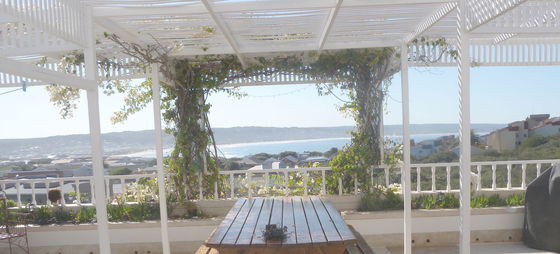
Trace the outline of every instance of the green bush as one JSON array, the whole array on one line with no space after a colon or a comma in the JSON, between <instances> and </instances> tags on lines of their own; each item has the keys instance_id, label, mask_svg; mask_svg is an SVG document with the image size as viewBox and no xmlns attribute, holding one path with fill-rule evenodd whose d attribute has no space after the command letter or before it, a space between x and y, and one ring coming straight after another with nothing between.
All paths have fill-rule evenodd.
<instances>
[{"instance_id":1,"label":"green bush","mask_svg":"<svg viewBox=\"0 0 560 254\"><path fill-rule=\"evenodd\" d=\"M358 211L370 211L393 210L398 210L403 209L403 201L401 197L390 189L386 190L381 190L374 188L372 189L375 190L371 193L364 194L361 198L359 206Z\"/></svg>"},{"instance_id":2,"label":"green bush","mask_svg":"<svg viewBox=\"0 0 560 254\"><path fill-rule=\"evenodd\" d=\"M508 206L523 206L525 203L525 195L524 193L522 194L514 194L506 198L505 202L507 205Z\"/></svg>"},{"instance_id":3,"label":"green bush","mask_svg":"<svg viewBox=\"0 0 560 254\"><path fill-rule=\"evenodd\" d=\"M472 197L471 202L471 207L474 208L485 208L490 206L490 200L488 197L484 196L475 196L477 197Z\"/></svg>"},{"instance_id":4,"label":"green bush","mask_svg":"<svg viewBox=\"0 0 560 254\"><path fill-rule=\"evenodd\" d=\"M52 222L53 214L51 208L47 206L43 206L34 210L33 215L33 222L38 225L44 225L51 224Z\"/></svg>"},{"instance_id":5,"label":"green bush","mask_svg":"<svg viewBox=\"0 0 560 254\"><path fill-rule=\"evenodd\" d=\"M52 222L58 224L62 224L67 223L73 221L73 217L71 212L69 210L65 209L62 207L57 207L52 209Z\"/></svg>"},{"instance_id":6,"label":"green bush","mask_svg":"<svg viewBox=\"0 0 560 254\"><path fill-rule=\"evenodd\" d=\"M76 212L72 213L73 219L73 223L77 224L92 223L96 222L96 211L94 207L80 207Z\"/></svg>"}]
</instances>

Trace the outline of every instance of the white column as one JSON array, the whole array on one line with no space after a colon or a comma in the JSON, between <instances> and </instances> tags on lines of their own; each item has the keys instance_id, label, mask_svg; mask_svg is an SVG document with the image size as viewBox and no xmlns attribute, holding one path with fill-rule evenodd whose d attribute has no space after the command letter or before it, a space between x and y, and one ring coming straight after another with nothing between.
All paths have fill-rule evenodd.
<instances>
[{"instance_id":1,"label":"white column","mask_svg":"<svg viewBox=\"0 0 560 254\"><path fill-rule=\"evenodd\" d=\"M467 0L461 0L458 7L458 58L459 87L460 109L460 200L460 237L459 242L460 254L466 254L470 253L470 243L471 223L470 214L471 210L470 203L471 163L470 116L470 68L469 35L467 27Z\"/></svg>"},{"instance_id":2,"label":"white column","mask_svg":"<svg viewBox=\"0 0 560 254\"><path fill-rule=\"evenodd\" d=\"M153 101L154 123L155 134L156 152L157 164L158 184L158 188L160 212L161 233L162 241L163 254L170 254L170 247L168 233L168 225L167 206L165 184L165 174L163 160L162 128L161 119L161 94L159 80L159 66L156 64L152 64L152 83Z\"/></svg>"},{"instance_id":3,"label":"white column","mask_svg":"<svg viewBox=\"0 0 560 254\"><path fill-rule=\"evenodd\" d=\"M379 139L380 153L381 165L385 164L384 163L384 117L383 106L384 100L383 100L380 105L379 108L380 115L379 128Z\"/></svg>"},{"instance_id":4,"label":"white column","mask_svg":"<svg viewBox=\"0 0 560 254\"><path fill-rule=\"evenodd\" d=\"M111 254L108 225L108 221L105 197L104 178L103 157L100 122L98 87L94 87L96 88L87 90L88 109L90 133L90 139L92 150L93 182L95 196L97 225L98 229L99 247L101 254ZM88 44L84 51L85 69L86 79L91 80L95 82L97 74L97 61L95 53L95 40L93 34L92 9L88 8L86 17L87 40Z\"/></svg>"},{"instance_id":5,"label":"white column","mask_svg":"<svg viewBox=\"0 0 560 254\"><path fill-rule=\"evenodd\" d=\"M411 166L410 147L410 142L409 97L408 70L408 48L406 44L401 46L401 77L402 95L403 139L403 165L401 171L402 190L404 203L404 254L411 254L412 235L411 230L412 219L411 210L411 187L410 170Z\"/></svg>"}]
</instances>

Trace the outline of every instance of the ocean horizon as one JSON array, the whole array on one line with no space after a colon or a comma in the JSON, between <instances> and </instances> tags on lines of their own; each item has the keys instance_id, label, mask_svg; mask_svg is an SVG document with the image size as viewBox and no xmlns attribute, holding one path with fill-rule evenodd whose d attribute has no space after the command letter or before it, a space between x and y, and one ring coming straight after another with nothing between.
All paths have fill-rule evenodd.
<instances>
[{"instance_id":1,"label":"ocean horizon","mask_svg":"<svg viewBox=\"0 0 560 254\"><path fill-rule=\"evenodd\" d=\"M285 151L291 151L299 153L308 152L325 152L334 147L340 149L342 148L350 142L350 137L341 137L337 138L307 139L272 141L242 143L226 144L218 145L219 156L228 158L243 157L250 155L261 153L278 154ZM435 133L433 134L427 134L411 135L411 139L415 139L415 142L420 142L426 140L435 139L442 136L453 135L458 135L455 133ZM155 158L155 149L148 150L134 153L124 154L125 156L134 157ZM401 142L403 136L393 135L387 135L386 138L397 142ZM173 148L166 148L164 151L164 156L168 156L171 152Z\"/></svg>"}]
</instances>

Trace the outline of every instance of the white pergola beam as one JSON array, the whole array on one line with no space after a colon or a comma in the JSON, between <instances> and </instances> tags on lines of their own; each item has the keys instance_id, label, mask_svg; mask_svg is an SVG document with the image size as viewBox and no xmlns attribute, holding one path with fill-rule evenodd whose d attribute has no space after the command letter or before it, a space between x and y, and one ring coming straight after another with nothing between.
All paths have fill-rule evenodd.
<instances>
[{"instance_id":1,"label":"white pergola beam","mask_svg":"<svg viewBox=\"0 0 560 254\"><path fill-rule=\"evenodd\" d=\"M470 254L471 250L470 246L471 242L471 185L471 141L470 134L471 130L470 107L470 67L471 63L470 54L470 36L467 17L468 0L461 0L459 4L457 19L458 43L458 69L459 103L459 116L460 162L460 200L459 233L459 254Z\"/></svg>"},{"instance_id":2,"label":"white pergola beam","mask_svg":"<svg viewBox=\"0 0 560 254\"><path fill-rule=\"evenodd\" d=\"M325 44L327 38L333 25L336 18L341 5L342 5L343 1L344 0L337 0L337 3L335 7L331 9L326 23L320 37L319 42L319 50L322 50Z\"/></svg>"},{"instance_id":3,"label":"white pergola beam","mask_svg":"<svg viewBox=\"0 0 560 254\"><path fill-rule=\"evenodd\" d=\"M226 39L238 58L239 61L243 67L244 68L248 67L243 57L240 52L239 47L235 38L231 32L227 25L218 15L218 14L213 11L213 7L212 6L209 2L208 0L201 0L210 15Z\"/></svg>"},{"instance_id":4,"label":"white pergola beam","mask_svg":"<svg viewBox=\"0 0 560 254\"><path fill-rule=\"evenodd\" d=\"M163 254L171 254L170 248L168 228L167 203L166 185L165 184L166 175L164 169L163 143L162 141L163 137L161 113L161 91L159 81L159 66L156 64L152 64L152 71L151 75L152 81L153 108L156 151L157 171L158 192L160 213L160 222L162 242L162 248Z\"/></svg>"},{"instance_id":5,"label":"white pergola beam","mask_svg":"<svg viewBox=\"0 0 560 254\"><path fill-rule=\"evenodd\" d=\"M19 76L25 78L38 80L46 83L53 84L63 85L75 88L84 89L92 89L97 87L97 83L95 81L83 79L75 76L51 70L39 67L35 65L23 63L13 60L1 57L0 58L0 72L7 73Z\"/></svg>"},{"instance_id":6,"label":"white pergola beam","mask_svg":"<svg viewBox=\"0 0 560 254\"><path fill-rule=\"evenodd\" d=\"M390 47L394 47L399 46L400 39L391 40L375 40L365 41L361 40L357 41L337 42L330 42L324 45L323 50L332 50L354 48ZM272 53L307 51L317 50L316 44L309 44L307 45L302 45L286 47L277 47L273 48L269 47L254 47L243 50L239 53L245 55L249 54ZM174 53L173 56L191 56L198 55L221 54L236 54L229 49L221 49L211 48L205 52L199 49L185 49Z\"/></svg>"},{"instance_id":7,"label":"white pergola beam","mask_svg":"<svg viewBox=\"0 0 560 254\"><path fill-rule=\"evenodd\" d=\"M407 43L411 41L422 34L433 26L439 21L446 16L451 12L457 7L457 3L455 2L451 2L445 4L440 8L433 13L423 21L420 24L415 30L415 31L407 36L404 41Z\"/></svg>"},{"instance_id":8,"label":"white pergola beam","mask_svg":"<svg viewBox=\"0 0 560 254\"><path fill-rule=\"evenodd\" d=\"M51 55L59 53L67 52L75 50L79 50L82 48L73 44L65 44L67 45L45 46L37 47L15 48L7 48L0 50L0 55L5 57L16 56L37 55L35 54L46 55Z\"/></svg>"},{"instance_id":9,"label":"white pergola beam","mask_svg":"<svg viewBox=\"0 0 560 254\"><path fill-rule=\"evenodd\" d=\"M266 10L305 9L314 9L335 8L336 6L332 1L318 0L308 0L304 1L298 0L284 0L280 1L251 1L250 3L243 1L230 1L214 4L213 11L217 13L228 12L262 11ZM155 15L182 15L203 14L208 13L203 3L199 4L191 4L183 6L163 7L140 7L136 8L116 7L109 7L99 6L94 8L94 15L97 17L113 17ZM342 5L341 7L365 7L370 6L420 4L434 4L441 3L456 2L456 0L377 0L375 1L351 1Z\"/></svg>"},{"instance_id":10,"label":"white pergola beam","mask_svg":"<svg viewBox=\"0 0 560 254\"><path fill-rule=\"evenodd\" d=\"M466 7L465 12L468 12L467 9L473 12L471 18L476 20L467 20L467 27L468 31L473 31L499 17L523 3L528 0L478 0L476 1L472 1L473 3Z\"/></svg>"},{"instance_id":11,"label":"white pergola beam","mask_svg":"<svg viewBox=\"0 0 560 254\"><path fill-rule=\"evenodd\" d=\"M100 254L111 254L111 249L110 242L106 201L105 181L104 177L103 154L100 120L99 95L99 89L96 83L98 69L95 44L93 16L92 9L88 7L85 14L86 44L84 51L85 77L95 85L87 91L88 112L90 131L90 139L92 154L93 182L94 192L91 200L95 202L97 225L97 231L99 251Z\"/></svg>"},{"instance_id":12,"label":"white pergola beam","mask_svg":"<svg viewBox=\"0 0 560 254\"><path fill-rule=\"evenodd\" d=\"M409 83L408 74L408 46L404 43L401 47L401 70L402 114L403 124L402 122L403 132L403 164L401 170L401 179L404 207L404 230L403 228L404 236L404 244L403 242L404 249L403 254L411 254L412 238L412 225L411 190L411 154L410 131Z\"/></svg>"}]
</instances>

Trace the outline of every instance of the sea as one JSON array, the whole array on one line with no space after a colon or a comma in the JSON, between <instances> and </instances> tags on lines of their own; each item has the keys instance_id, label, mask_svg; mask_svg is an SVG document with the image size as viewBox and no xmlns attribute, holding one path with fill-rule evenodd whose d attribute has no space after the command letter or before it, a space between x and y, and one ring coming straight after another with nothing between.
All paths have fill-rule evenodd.
<instances>
[{"instance_id":1,"label":"sea","mask_svg":"<svg viewBox=\"0 0 560 254\"><path fill-rule=\"evenodd\" d=\"M333 138L313 139L261 142L243 143L218 145L219 155L227 158L240 157L261 153L278 154L285 151L291 151L301 153L310 151L325 152L334 147L340 149L351 142L349 137L342 137L340 138ZM456 133L435 133L433 134L429 134L411 135L411 138L418 142L425 140L435 139L442 136L452 135L456 135ZM140 152L128 154L125 156L134 157L155 158L155 150L149 150ZM402 142L402 136L387 136L385 137L396 142ZM164 156L168 156L173 148L164 149Z\"/></svg>"}]
</instances>

